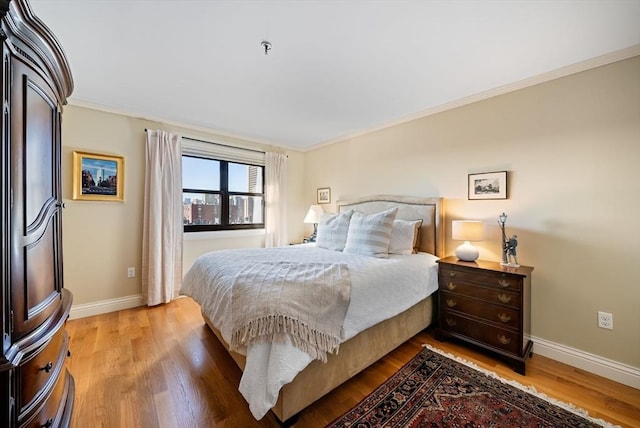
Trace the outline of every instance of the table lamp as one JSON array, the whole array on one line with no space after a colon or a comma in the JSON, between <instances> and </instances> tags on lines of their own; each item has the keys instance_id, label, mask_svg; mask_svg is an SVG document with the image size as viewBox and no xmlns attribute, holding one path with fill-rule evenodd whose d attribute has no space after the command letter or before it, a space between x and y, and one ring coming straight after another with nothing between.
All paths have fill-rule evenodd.
<instances>
[{"instance_id":1,"label":"table lamp","mask_svg":"<svg viewBox=\"0 0 640 428\"><path fill-rule=\"evenodd\" d=\"M479 250L472 245L469 241L479 241L483 239L483 221L459 220L454 220L452 223L452 240L461 240L465 242L456 248L455 253L459 260L466 261L475 261L479 255Z\"/></svg>"},{"instance_id":2,"label":"table lamp","mask_svg":"<svg viewBox=\"0 0 640 428\"><path fill-rule=\"evenodd\" d=\"M320 205L311 205L304 219L304 223L310 224L314 224L314 230L312 235L308 238L308 242L315 242L317 233L317 226L320 220L321 214L322 216L323 210Z\"/></svg>"}]
</instances>

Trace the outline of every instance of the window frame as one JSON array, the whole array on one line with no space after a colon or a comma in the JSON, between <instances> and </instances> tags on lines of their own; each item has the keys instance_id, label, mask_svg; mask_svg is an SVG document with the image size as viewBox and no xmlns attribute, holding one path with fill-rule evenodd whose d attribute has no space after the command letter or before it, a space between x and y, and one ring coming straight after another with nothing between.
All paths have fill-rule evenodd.
<instances>
[{"instance_id":1,"label":"window frame","mask_svg":"<svg viewBox=\"0 0 640 428\"><path fill-rule=\"evenodd\" d=\"M184 232L186 233L231 230L265 229L265 165L254 163L221 159L211 156L206 156L182 152L181 158L186 157L196 158L219 162L220 186L220 190L211 190L187 188L182 187L182 199L184 204L184 193L211 194L215 194L220 195L220 204L221 208L220 215L221 224L193 225L183 224ZM257 167L261 168L262 176L262 192L247 192L229 191L229 178L228 169L229 163ZM229 223L230 196L261 197L262 223L238 224L233 224Z\"/></svg>"}]
</instances>

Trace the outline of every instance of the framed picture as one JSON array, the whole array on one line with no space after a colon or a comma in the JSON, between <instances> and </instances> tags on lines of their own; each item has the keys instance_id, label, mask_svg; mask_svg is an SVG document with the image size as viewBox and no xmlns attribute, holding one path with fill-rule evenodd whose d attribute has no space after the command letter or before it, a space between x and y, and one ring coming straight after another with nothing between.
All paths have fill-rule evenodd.
<instances>
[{"instance_id":1,"label":"framed picture","mask_svg":"<svg viewBox=\"0 0 640 428\"><path fill-rule=\"evenodd\" d=\"M474 200L499 199L507 199L507 171L500 171L498 172L493 172L473 174L468 174L468 200Z\"/></svg>"},{"instance_id":2,"label":"framed picture","mask_svg":"<svg viewBox=\"0 0 640 428\"><path fill-rule=\"evenodd\" d=\"M124 158L120 156L98 154L75 151L73 151L73 200L80 200L107 201L123 201L124 177Z\"/></svg>"},{"instance_id":3,"label":"framed picture","mask_svg":"<svg viewBox=\"0 0 640 428\"><path fill-rule=\"evenodd\" d=\"M318 188L317 191L317 203L320 204L327 204L331 202L331 193L330 188Z\"/></svg>"}]
</instances>

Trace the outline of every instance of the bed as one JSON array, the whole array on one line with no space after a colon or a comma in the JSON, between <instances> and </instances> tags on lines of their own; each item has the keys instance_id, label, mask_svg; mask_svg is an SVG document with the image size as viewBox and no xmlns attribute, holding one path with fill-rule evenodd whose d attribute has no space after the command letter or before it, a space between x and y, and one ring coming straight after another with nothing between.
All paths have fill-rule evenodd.
<instances>
[{"instance_id":1,"label":"bed","mask_svg":"<svg viewBox=\"0 0 640 428\"><path fill-rule=\"evenodd\" d=\"M204 320L229 351L230 338L227 307L231 290L212 292L208 283L211 277L220 282L224 276L232 277L244 262L256 258L275 261L286 260L295 252L301 252L301 259L315 260L314 256L329 261L338 260L347 263L351 272L352 290L351 303L344 322L345 340L340 344L338 354L328 354L325 363L287 345L261 343L248 347L245 352L229 352L243 372L240 389L247 400L254 417L259 420L270 408L280 421L287 422L303 409L364 369L428 326L433 320L435 298L432 293L437 287L437 265L434 261L444 254L443 207L441 198L415 198L384 195L337 201L338 213L357 212L368 214L379 213L397 207L396 220L422 220L418 233L417 254L406 256L393 255L382 260L358 255L347 255L319 248L296 248L231 250L209 253L200 257L185 275L182 293L191 296L201 307ZM390 265L406 265L420 270L416 273L409 267L406 281L423 294L415 301L402 300L403 310L387 308L387 303L361 302L362 296L376 295L383 296L385 292L372 287L370 293L369 282L374 276L386 283L394 283L397 274L387 270ZM368 311L380 319L362 321L360 314ZM428 276L428 291L414 285ZM380 271L367 271L369 264ZM216 263L225 265L224 269L213 267ZM253 389L258 382L257 396Z\"/></svg>"}]
</instances>

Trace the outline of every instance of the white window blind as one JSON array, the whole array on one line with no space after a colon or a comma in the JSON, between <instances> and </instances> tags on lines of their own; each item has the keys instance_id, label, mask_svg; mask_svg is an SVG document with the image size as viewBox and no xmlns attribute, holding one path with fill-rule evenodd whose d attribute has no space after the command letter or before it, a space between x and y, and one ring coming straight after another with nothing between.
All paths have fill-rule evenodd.
<instances>
[{"instance_id":1,"label":"white window blind","mask_svg":"<svg viewBox=\"0 0 640 428\"><path fill-rule=\"evenodd\" d=\"M231 146L218 143L209 142L183 137L182 142L182 150L183 154L232 162L263 166L265 165L265 153L257 150Z\"/></svg>"}]
</instances>

